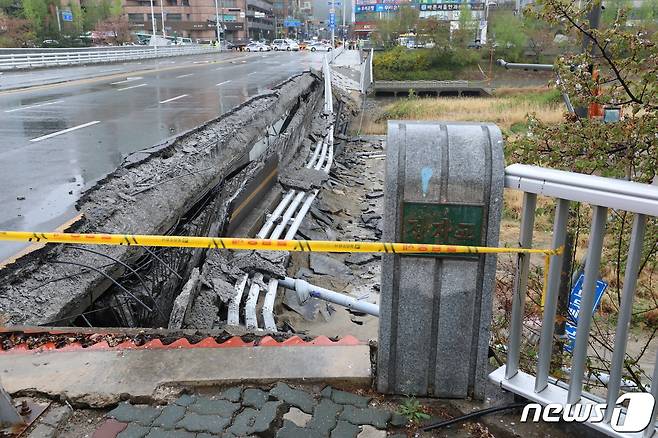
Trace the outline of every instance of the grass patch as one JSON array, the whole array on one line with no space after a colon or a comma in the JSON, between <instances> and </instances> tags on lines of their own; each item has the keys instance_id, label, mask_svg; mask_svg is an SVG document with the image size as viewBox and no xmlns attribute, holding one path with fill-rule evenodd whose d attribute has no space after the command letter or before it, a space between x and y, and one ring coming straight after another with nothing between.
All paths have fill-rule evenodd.
<instances>
[{"instance_id":1,"label":"grass patch","mask_svg":"<svg viewBox=\"0 0 658 438\"><path fill-rule=\"evenodd\" d=\"M564 108L559 92L553 90L528 88L515 90L507 89L496 92L496 96L491 98L416 98L400 99L393 102L376 111L371 112L364 117L362 128L362 134L386 134L386 121L390 119L403 120L432 120L488 122L495 123L508 134L519 134L525 132L527 128L527 114L535 114L539 119L549 123L560 123L563 119Z\"/></svg>"}]
</instances>

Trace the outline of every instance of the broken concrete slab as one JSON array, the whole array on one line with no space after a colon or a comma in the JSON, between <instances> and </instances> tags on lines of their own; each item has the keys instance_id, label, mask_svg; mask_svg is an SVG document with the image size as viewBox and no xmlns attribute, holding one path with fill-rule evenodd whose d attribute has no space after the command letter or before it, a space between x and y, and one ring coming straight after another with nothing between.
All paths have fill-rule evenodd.
<instances>
[{"instance_id":1,"label":"broken concrete slab","mask_svg":"<svg viewBox=\"0 0 658 438\"><path fill-rule=\"evenodd\" d=\"M71 403L99 407L111 405L126 397L135 400L155 400L171 396L168 391L161 392L161 388L173 383L195 385L229 384L253 380L270 381L296 380L334 382L349 382L354 385L371 385L370 347L366 345L346 346L339 345L325 346L300 346L126 350L45 351L38 354L0 354L0 371L3 376L3 385L8 392L31 391L68 399Z\"/></svg>"},{"instance_id":2,"label":"broken concrete slab","mask_svg":"<svg viewBox=\"0 0 658 438\"><path fill-rule=\"evenodd\" d=\"M310 254L310 267L316 274L340 276L352 276L352 271L345 264L327 255L314 252Z\"/></svg>"}]
</instances>

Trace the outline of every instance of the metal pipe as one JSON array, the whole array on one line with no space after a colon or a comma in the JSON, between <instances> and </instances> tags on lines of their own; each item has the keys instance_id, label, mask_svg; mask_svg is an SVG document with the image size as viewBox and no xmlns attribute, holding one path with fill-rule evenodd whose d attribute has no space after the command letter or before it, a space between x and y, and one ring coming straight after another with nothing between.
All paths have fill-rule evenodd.
<instances>
[{"instance_id":1,"label":"metal pipe","mask_svg":"<svg viewBox=\"0 0 658 438\"><path fill-rule=\"evenodd\" d=\"M551 257L544 307L543 318L540 340L537 368L537 374L535 382L535 392L540 392L547 387L554 332L558 293L560 283L562 260L562 255L556 255ZM553 237L552 248L558 248L564 245L566 239L567 225L569 209L569 201L564 199L558 199L553 231Z\"/></svg>"},{"instance_id":2,"label":"metal pipe","mask_svg":"<svg viewBox=\"0 0 658 438\"><path fill-rule=\"evenodd\" d=\"M315 170L320 170L321 167L325 160L327 153L327 141L324 141L322 145L322 151L321 151L319 160L317 162L314 167Z\"/></svg>"},{"instance_id":3,"label":"metal pipe","mask_svg":"<svg viewBox=\"0 0 658 438\"><path fill-rule=\"evenodd\" d=\"M654 434L655 430L655 426L656 420L658 416L658 409L654 408L649 425L645 430L643 434L644 438L651 438ZM652 375L652 383L650 391L655 400L658 400L658 384L654 382L658 382L658 367L654 365L654 369ZM658 363L658 350L656 356L654 360L654 364Z\"/></svg>"},{"instance_id":4,"label":"metal pipe","mask_svg":"<svg viewBox=\"0 0 658 438\"><path fill-rule=\"evenodd\" d=\"M256 313L256 307L260 291L261 286L260 285L263 280L263 274L257 272L252 279L247 301L245 305L245 321L247 329L259 329L258 324Z\"/></svg>"},{"instance_id":5,"label":"metal pipe","mask_svg":"<svg viewBox=\"0 0 658 438\"><path fill-rule=\"evenodd\" d=\"M287 227L289 221L295 212L305 194L304 192L299 192L294 198L292 202L283 215L281 221L273 231L269 239L278 239L283 232Z\"/></svg>"},{"instance_id":6,"label":"metal pipe","mask_svg":"<svg viewBox=\"0 0 658 438\"><path fill-rule=\"evenodd\" d=\"M300 209L287 232L284 238L286 240L292 240L296 234L299 228L313 201L316 197L318 193L318 189L315 189L311 194L307 196L302 205Z\"/></svg>"},{"instance_id":7,"label":"metal pipe","mask_svg":"<svg viewBox=\"0 0 658 438\"><path fill-rule=\"evenodd\" d=\"M239 325L239 306L241 302L242 298L248 279L248 274L245 274L240 277L235 286L235 290L236 292L232 299L230 300L228 308L227 325L231 325L235 326Z\"/></svg>"},{"instance_id":8,"label":"metal pipe","mask_svg":"<svg viewBox=\"0 0 658 438\"><path fill-rule=\"evenodd\" d=\"M310 284L304 280L287 277L285 279L279 280L279 284L284 287L291 290L295 290L301 304L307 301L311 297L318 298L356 311L379 317L379 306L375 304L361 301L347 295L333 291Z\"/></svg>"},{"instance_id":9,"label":"metal pipe","mask_svg":"<svg viewBox=\"0 0 658 438\"><path fill-rule=\"evenodd\" d=\"M311 169L309 168L313 167L319 154L322 143L322 139L316 143L316 146L313 154L311 158L305 167Z\"/></svg>"},{"instance_id":10,"label":"metal pipe","mask_svg":"<svg viewBox=\"0 0 658 438\"><path fill-rule=\"evenodd\" d=\"M607 406L613 406L618 398L622 376L622 369L626 351L627 341L632 312L634 294L635 294L639 271L640 260L642 255L642 249L646 227L646 215L636 214L634 220L629 247L622 297L621 307L618 313L618 319L610 371L610 377L608 387L607 402ZM612 415L612 409L606 409L605 416L605 421L609 422Z\"/></svg>"},{"instance_id":11,"label":"metal pipe","mask_svg":"<svg viewBox=\"0 0 658 438\"><path fill-rule=\"evenodd\" d=\"M296 192L295 190L290 190L282 199L278 205L275 209L269 216L267 220L259 232L256 237L262 239L266 238L268 234L274 225L274 224L288 204L289 204Z\"/></svg>"},{"instance_id":12,"label":"metal pipe","mask_svg":"<svg viewBox=\"0 0 658 438\"><path fill-rule=\"evenodd\" d=\"M572 368L567 403L576 403L580 400L582 392L582 383L588 347L589 334L592 316L597 280L599 275L601 255L607 215L607 207L595 206L590 234L590 240L588 248L587 259L582 290L582 300L579 312L575 345L572 357Z\"/></svg>"},{"instance_id":13,"label":"metal pipe","mask_svg":"<svg viewBox=\"0 0 658 438\"><path fill-rule=\"evenodd\" d=\"M512 310L509 331L507 361L505 372L505 378L509 379L516 375L518 371L525 299L527 291L530 258L528 254L519 254L517 260L517 268L515 273L512 303ZM531 248L532 242L536 204L537 195L530 193L524 193L519 244L523 248Z\"/></svg>"},{"instance_id":14,"label":"metal pipe","mask_svg":"<svg viewBox=\"0 0 658 438\"><path fill-rule=\"evenodd\" d=\"M502 59L498 59L497 62L498 65L508 70L522 70L545 71L553 71L555 65L551 64L542 64L520 63L509 63Z\"/></svg>"},{"instance_id":15,"label":"metal pipe","mask_svg":"<svg viewBox=\"0 0 658 438\"><path fill-rule=\"evenodd\" d=\"M262 314L266 330L273 331L277 331L277 329L273 314L274 305L276 297L278 286L278 281L275 279L269 279L268 286L264 301L262 310Z\"/></svg>"}]
</instances>

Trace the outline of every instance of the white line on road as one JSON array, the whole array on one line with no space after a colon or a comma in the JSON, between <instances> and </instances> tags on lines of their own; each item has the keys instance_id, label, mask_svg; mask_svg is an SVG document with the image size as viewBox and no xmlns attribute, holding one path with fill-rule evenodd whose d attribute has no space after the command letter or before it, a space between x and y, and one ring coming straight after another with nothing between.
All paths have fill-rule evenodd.
<instances>
[{"instance_id":1,"label":"white line on road","mask_svg":"<svg viewBox=\"0 0 658 438\"><path fill-rule=\"evenodd\" d=\"M148 84L144 83L142 84L136 85L122 88L118 88L117 91L122 91L136 88L145 86Z\"/></svg>"},{"instance_id":2,"label":"white line on road","mask_svg":"<svg viewBox=\"0 0 658 438\"><path fill-rule=\"evenodd\" d=\"M111 83L111 85L118 85L133 81L142 79L142 77L128 77L124 80Z\"/></svg>"},{"instance_id":3,"label":"white line on road","mask_svg":"<svg viewBox=\"0 0 658 438\"><path fill-rule=\"evenodd\" d=\"M49 134L36 138L29 140L32 142L36 142L57 136L73 131L80 129L100 123L100 121L93 121L88 123L87 123L70 128Z\"/></svg>"},{"instance_id":4,"label":"white line on road","mask_svg":"<svg viewBox=\"0 0 658 438\"><path fill-rule=\"evenodd\" d=\"M187 94L183 94L163 101L158 102L161 104L162 104L166 103L183 98L184 97L188 96Z\"/></svg>"},{"instance_id":5,"label":"white line on road","mask_svg":"<svg viewBox=\"0 0 658 438\"><path fill-rule=\"evenodd\" d=\"M16 108L10 110L6 110L3 112L8 113L19 111L35 108L41 107L54 104L61 103L64 101L51 101L53 102L48 102L29 106L25 106Z\"/></svg>"},{"instance_id":6,"label":"white line on road","mask_svg":"<svg viewBox=\"0 0 658 438\"><path fill-rule=\"evenodd\" d=\"M226 84L232 81L230 80L226 80L228 81L224 81L220 83L216 84L216 86L220 86L224 84Z\"/></svg>"},{"instance_id":7,"label":"white line on road","mask_svg":"<svg viewBox=\"0 0 658 438\"><path fill-rule=\"evenodd\" d=\"M191 73L189 74L185 74L177 76L175 77L178 78L183 78L191 76L193 76L193 74Z\"/></svg>"},{"instance_id":8,"label":"white line on road","mask_svg":"<svg viewBox=\"0 0 658 438\"><path fill-rule=\"evenodd\" d=\"M252 73L248 73L247 76L252 75L258 73L256 72L250 72Z\"/></svg>"},{"instance_id":9,"label":"white line on road","mask_svg":"<svg viewBox=\"0 0 658 438\"><path fill-rule=\"evenodd\" d=\"M216 68L215 71L218 71L224 68L225 67L218 67L220 68Z\"/></svg>"}]
</instances>

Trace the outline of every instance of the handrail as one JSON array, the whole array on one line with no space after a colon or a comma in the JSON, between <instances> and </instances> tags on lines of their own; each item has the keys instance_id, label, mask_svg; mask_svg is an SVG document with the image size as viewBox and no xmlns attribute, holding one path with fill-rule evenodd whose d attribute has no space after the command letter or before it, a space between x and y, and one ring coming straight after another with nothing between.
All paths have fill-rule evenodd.
<instances>
[{"instance_id":1,"label":"handrail","mask_svg":"<svg viewBox=\"0 0 658 438\"><path fill-rule=\"evenodd\" d=\"M39 52L34 52L30 49L11 49L11 53L0 53L0 71L24 69L53 66L60 66L122 61L188 55L219 52L221 49L209 46L202 46L152 46L141 48L118 48L114 49L96 48L90 49L50 52L45 51Z\"/></svg>"},{"instance_id":2,"label":"handrail","mask_svg":"<svg viewBox=\"0 0 658 438\"><path fill-rule=\"evenodd\" d=\"M594 205L654 216L658 216L658 185L650 185L629 181L564 171L523 164L513 164L508 166L505 171L505 187L521 190L525 192L580 202L586 202Z\"/></svg>"}]
</instances>

